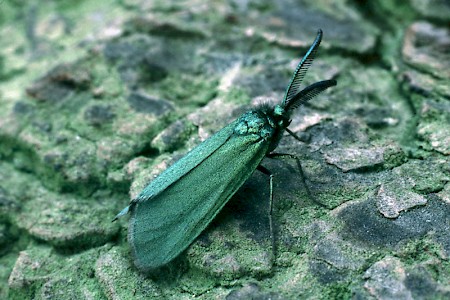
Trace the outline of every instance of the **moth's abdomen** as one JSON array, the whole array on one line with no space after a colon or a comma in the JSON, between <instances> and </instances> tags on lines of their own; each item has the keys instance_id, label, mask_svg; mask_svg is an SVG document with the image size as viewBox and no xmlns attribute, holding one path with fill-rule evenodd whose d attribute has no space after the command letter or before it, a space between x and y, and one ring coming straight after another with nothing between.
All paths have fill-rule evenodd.
<instances>
[{"instance_id":1,"label":"moth's abdomen","mask_svg":"<svg viewBox=\"0 0 450 300\"><path fill-rule=\"evenodd\" d=\"M275 133L275 129L270 122L266 115L260 111L249 111L241 116L238 120L237 124L234 130L234 134L239 135L257 135L262 139L267 141L271 139Z\"/></svg>"}]
</instances>

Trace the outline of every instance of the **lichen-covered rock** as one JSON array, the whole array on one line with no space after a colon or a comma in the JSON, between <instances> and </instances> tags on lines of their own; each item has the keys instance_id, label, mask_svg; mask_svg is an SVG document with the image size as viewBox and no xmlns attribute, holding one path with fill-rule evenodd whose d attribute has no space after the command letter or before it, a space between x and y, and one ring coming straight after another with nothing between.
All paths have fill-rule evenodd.
<instances>
[{"instance_id":1,"label":"lichen-covered rock","mask_svg":"<svg viewBox=\"0 0 450 300\"><path fill-rule=\"evenodd\" d=\"M429 18L433 18L443 20L441 21L446 21L450 20L450 4L445 0L436 0L428 1L414 0L410 0L411 3L414 8L423 15Z\"/></svg>"},{"instance_id":2,"label":"lichen-covered rock","mask_svg":"<svg viewBox=\"0 0 450 300\"><path fill-rule=\"evenodd\" d=\"M230 281L239 278L248 274L255 277L261 277L271 273L273 265L271 248L270 243L270 232L266 231L268 235L265 239L255 236L252 238L246 230L236 232L236 226L232 226L234 222L231 223L227 222L226 226L221 226L193 245L187 253L187 256L191 266L215 277L220 282Z\"/></svg>"},{"instance_id":3,"label":"lichen-covered rock","mask_svg":"<svg viewBox=\"0 0 450 300\"><path fill-rule=\"evenodd\" d=\"M406 272L400 261L392 257L386 257L385 259L376 263L370 268L366 272L364 275L368 280L365 284L365 288L377 299L413 299L411 292L405 285L404 281L406 277Z\"/></svg>"},{"instance_id":4,"label":"lichen-covered rock","mask_svg":"<svg viewBox=\"0 0 450 300\"><path fill-rule=\"evenodd\" d=\"M427 142L427 147L430 147L434 150L446 155L450 155L450 105L449 101L443 99L439 102L431 100L425 101L424 100L420 113L421 118L418 125L417 132L422 139Z\"/></svg>"},{"instance_id":5,"label":"lichen-covered rock","mask_svg":"<svg viewBox=\"0 0 450 300\"><path fill-rule=\"evenodd\" d=\"M450 79L450 31L446 28L441 28L426 22L416 22L410 26L405 35L405 38L402 50L403 58L406 62L418 69L427 73L430 73L439 78Z\"/></svg>"},{"instance_id":6,"label":"lichen-covered rock","mask_svg":"<svg viewBox=\"0 0 450 300\"><path fill-rule=\"evenodd\" d=\"M160 299L164 298L163 295L157 286L150 280L148 280L143 276L134 272L130 259L125 256L126 252L122 251L116 247L112 247L109 251L102 254L98 259L95 265L95 276L98 280L103 291L107 299L129 299L132 294L134 299Z\"/></svg>"},{"instance_id":7,"label":"lichen-covered rock","mask_svg":"<svg viewBox=\"0 0 450 300\"><path fill-rule=\"evenodd\" d=\"M433 197L428 201L427 205L418 206L411 210L400 212L399 216L394 219L380 214L376 206L375 194L360 202L349 204L339 209L338 217L346 224L340 233L347 238L372 245L382 246L394 249L403 243L428 236L432 236L435 241L440 244L444 251L448 254L450 249L448 241L449 235L448 230L448 215L450 212L450 206L443 202Z\"/></svg>"},{"instance_id":8,"label":"lichen-covered rock","mask_svg":"<svg viewBox=\"0 0 450 300\"><path fill-rule=\"evenodd\" d=\"M32 236L49 243L57 247L67 248L74 247L88 247L99 246L111 240L118 233L119 227L115 224L111 224L112 216L117 208L115 204L110 201L115 198L105 194L103 199L84 199L58 195L51 193L42 193L42 194L24 204L20 213L15 220L16 226L26 231Z\"/></svg>"},{"instance_id":9,"label":"lichen-covered rock","mask_svg":"<svg viewBox=\"0 0 450 300\"><path fill-rule=\"evenodd\" d=\"M447 183L444 188L444 189L440 191L440 192L436 194L441 197L441 199L447 203L448 204L450 204L450 183Z\"/></svg>"},{"instance_id":10,"label":"lichen-covered rock","mask_svg":"<svg viewBox=\"0 0 450 300\"><path fill-rule=\"evenodd\" d=\"M314 258L327 264L339 270L356 270L361 269L364 265L366 261L364 253L364 248L356 246L349 242L342 240L338 235L329 234L328 236L318 241L318 242L314 247Z\"/></svg>"},{"instance_id":11,"label":"lichen-covered rock","mask_svg":"<svg viewBox=\"0 0 450 300\"><path fill-rule=\"evenodd\" d=\"M377 206L380 213L387 218L395 218L399 216L401 212L407 210L416 206L425 205L427 201L426 198L421 195L408 190L408 186L402 181L398 180L381 185L377 193Z\"/></svg>"},{"instance_id":12,"label":"lichen-covered rock","mask_svg":"<svg viewBox=\"0 0 450 300\"><path fill-rule=\"evenodd\" d=\"M401 156L403 154L399 146L388 145L384 147L360 148L353 147L328 149L324 151L324 157L327 163L335 165L344 172L359 170L364 169L375 168L384 165L386 161L385 157L389 158L394 152L397 152L397 156Z\"/></svg>"},{"instance_id":13,"label":"lichen-covered rock","mask_svg":"<svg viewBox=\"0 0 450 300\"><path fill-rule=\"evenodd\" d=\"M83 1L72 5L50 2L0 1L0 299L246 299L445 299L449 298L450 209L449 102L450 95L448 6L444 0L422 1L316 1L312 0L250 1L152 1L128 0L103 2ZM141 275L134 266L126 240L127 217L111 224L113 217L152 180L180 157L245 111L259 104L280 104L293 69L320 27L325 33L318 55L303 81L304 86L325 79L336 78L338 85L295 111L290 128L298 138L285 134L276 152L295 154L297 159L264 159L262 164L273 173L273 216L275 250L271 246L271 232L269 222L269 177L256 171L203 233L185 252L163 268Z\"/></svg>"},{"instance_id":14,"label":"lichen-covered rock","mask_svg":"<svg viewBox=\"0 0 450 300\"><path fill-rule=\"evenodd\" d=\"M238 289L231 291L225 298L226 300L230 300L253 299L271 299L276 300L283 299L283 297L275 292L263 292L258 285L254 283L250 283Z\"/></svg>"},{"instance_id":15,"label":"lichen-covered rock","mask_svg":"<svg viewBox=\"0 0 450 300\"><path fill-rule=\"evenodd\" d=\"M42 299L54 298L63 299L105 299L104 295L94 277L94 273L95 261L100 254L106 252L108 247L103 247L91 249L77 254L73 254L69 257L56 253L51 247L37 244L31 244L27 249L20 252L15 265L9 277L8 283L9 287L9 299L27 299L35 297Z\"/></svg>"},{"instance_id":16,"label":"lichen-covered rock","mask_svg":"<svg viewBox=\"0 0 450 300\"><path fill-rule=\"evenodd\" d=\"M326 5L319 2L311 1L300 1L284 0L272 3L270 13L261 13L256 10L252 10L250 5L248 13L250 19L254 25L248 28L246 33L250 36L255 34L260 35L269 42L274 42L286 47L306 47L309 43L307 37L314 33L317 29L317 22L323 30L328 33L329 39L325 43L324 49L331 46L343 49L351 49L352 52L361 53L370 52L375 45L376 38L379 32L376 27L365 21L363 16L351 6L347 6L341 1L334 2L334 5ZM357 23L358 29L351 28Z\"/></svg>"},{"instance_id":17,"label":"lichen-covered rock","mask_svg":"<svg viewBox=\"0 0 450 300\"><path fill-rule=\"evenodd\" d=\"M391 256L387 256L374 264L365 272L364 277L366 280L364 286L369 292L373 296L377 299L418 299L423 298L440 299L444 299L450 295L450 290L435 282L431 274L424 266L420 266L413 268L409 268L397 258Z\"/></svg>"}]
</instances>

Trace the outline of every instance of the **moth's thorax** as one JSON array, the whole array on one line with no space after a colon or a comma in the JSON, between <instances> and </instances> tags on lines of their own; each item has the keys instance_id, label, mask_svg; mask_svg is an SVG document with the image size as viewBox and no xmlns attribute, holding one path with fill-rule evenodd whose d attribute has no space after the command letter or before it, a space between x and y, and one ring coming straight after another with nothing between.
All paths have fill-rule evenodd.
<instances>
[{"instance_id":1,"label":"moth's thorax","mask_svg":"<svg viewBox=\"0 0 450 300\"><path fill-rule=\"evenodd\" d=\"M261 110L254 110L243 114L238 120L238 122L234 130L234 133L240 135L258 135L262 139L266 140L271 138L274 134L275 128L272 126L273 124Z\"/></svg>"},{"instance_id":2,"label":"moth's thorax","mask_svg":"<svg viewBox=\"0 0 450 300\"><path fill-rule=\"evenodd\" d=\"M273 151L277 146L286 127L289 125L290 121L283 107L279 105L272 107L264 105L257 109L243 114L238 120L238 122L234 130L235 134L242 135L258 135L262 140L270 141L269 151Z\"/></svg>"}]
</instances>

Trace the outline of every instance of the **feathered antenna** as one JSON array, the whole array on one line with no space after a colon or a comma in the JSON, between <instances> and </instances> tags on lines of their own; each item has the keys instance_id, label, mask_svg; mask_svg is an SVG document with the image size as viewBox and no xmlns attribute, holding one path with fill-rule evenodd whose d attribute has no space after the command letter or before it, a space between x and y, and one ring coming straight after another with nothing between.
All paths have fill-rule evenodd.
<instances>
[{"instance_id":1,"label":"feathered antenna","mask_svg":"<svg viewBox=\"0 0 450 300\"><path fill-rule=\"evenodd\" d=\"M302 59L298 65L293 75L286 91L286 93L282 103L282 107L287 107L292 100L293 97L299 93L299 88L302 81L309 67L314 59L321 41L322 39L323 33L321 29L319 29L316 38L311 46L308 51Z\"/></svg>"},{"instance_id":2,"label":"feathered antenna","mask_svg":"<svg viewBox=\"0 0 450 300\"><path fill-rule=\"evenodd\" d=\"M307 87L292 97L290 101L286 104L285 109L287 111L291 111L295 109L301 105L307 102L316 96L320 93L328 88L337 84L337 80L325 80L323 81L317 82Z\"/></svg>"}]
</instances>

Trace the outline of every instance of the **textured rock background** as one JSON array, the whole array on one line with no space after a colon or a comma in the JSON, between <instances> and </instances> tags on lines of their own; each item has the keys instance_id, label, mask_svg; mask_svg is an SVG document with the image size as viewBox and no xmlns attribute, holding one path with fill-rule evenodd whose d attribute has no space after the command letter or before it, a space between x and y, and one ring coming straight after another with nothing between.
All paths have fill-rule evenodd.
<instances>
[{"instance_id":1,"label":"textured rock background","mask_svg":"<svg viewBox=\"0 0 450 300\"><path fill-rule=\"evenodd\" d=\"M0 299L24 299L260 299L450 299L450 28L450 6L448 1L314 1L310 0L208 1L40 1L0 0ZM293 70L321 27L325 33L319 54L305 79L305 84L336 77L339 85L298 110L290 128L302 136L303 143L286 136L277 151L300 155L307 184L315 200L308 196L294 163L266 160L263 164L275 173L276 264L271 266L267 209L268 178L256 172L195 243L171 265L155 274L139 274L133 266L126 241L126 219L111 224L111 220L146 183L189 150L252 105L262 102L279 102Z\"/></svg>"}]
</instances>

